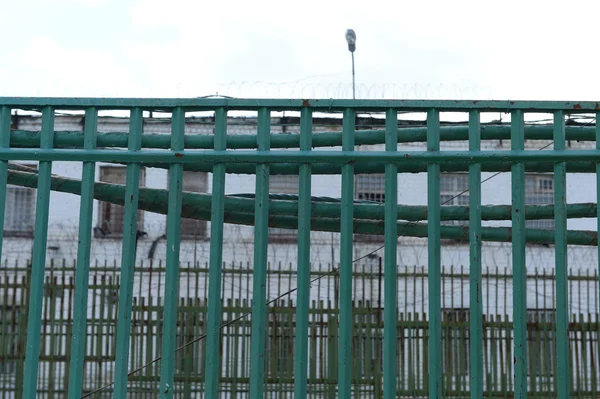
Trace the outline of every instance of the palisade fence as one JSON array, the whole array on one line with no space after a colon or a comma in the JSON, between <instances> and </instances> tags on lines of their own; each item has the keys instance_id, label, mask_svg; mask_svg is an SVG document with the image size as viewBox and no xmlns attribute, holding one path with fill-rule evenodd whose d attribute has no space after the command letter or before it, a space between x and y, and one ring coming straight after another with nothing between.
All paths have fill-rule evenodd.
<instances>
[{"instance_id":1,"label":"palisade fence","mask_svg":"<svg viewBox=\"0 0 600 399\"><path fill-rule=\"evenodd\" d=\"M31 264L2 268L2 395L13 397L84 397L252 397L321 397L421 397L438 398L465 397L598 397L599 317L597 275L569 271L579 267L597 267L598 254L589 262L575 262L568 249L578 245L598 250L600 179L600 102L367 100L192 98L188 99L0 98L0 215L17 216L6 194L8 186L36 190L32 226ZM122 207L122 214L99 233L119 235L119 264L91 268L96 201ZM166 216L165 251L154 259L165 259L164 268L137 263L140 211ZM49 225L64 218L56 211L57 200L63 208L78 209L77 266L49 264L62 246L52 242ZM211 223L205 264L182 265L182 218ZM250 226L252 251L246 264L230 264L225 244L226 224ZM291 230L297 267L270 262L271 228ZM339 235L339 246L331 247L331 262L340 268L313 267L313 233ZM511 244L504 270L487 270L483 242ZM401 260L398 244L404 237L424 240L427 251L423 262ZM460 242L468 245L462 268L444 268L443 247ZM207 192L185 188L184 172L212 173L212 183ZM168 171L168 185L140 187L146 167ZM252 116L252 134L234 134L227 119L234 114ZM200 135L185 130L187 116L207 115L213 128ZM11 121L15 112L41 115L41 127L22 130ZM172 126L167 134L156 134L144 123L147 115L162 113ZM357 182L361 175L382 175L386 183L375 192L359 192ZM124 179L102 181L97 162L125 168ZM110 113L128 114L127 122L110 129L99 129L98 117ZM65 110L83 116L80 125L64 131L54 117ZM316 116L339 120L342 129L320 133L313 131ZM463 173L467 181L448 194L441 178L448 173ZM548 262L531 263L528 249L541 244L551 250ZM271 187L271 176L297 177L293 192ZM273 115L295 116L294 128L271 129ZM357 242L374 239L381 244L368 254L355 252ZM381 121L378 129L359 129L359 114ZM490 180L506 197L488 196L481 188ZM419 206L398 193L419 188ZM419 172L427 176L412 186L398 183ZM588 176L577 189L567 185L575 173ZM382 256L383 265L359 265L370 255ZM311 185L316 176L333 189L321 192ZM19 246L22 241L4 238L0 229L0 245ZM406 264L426 264L428 268L397 267ZM409 117L421 124L409 126L403 120ZM530 184L528 174L544 175ZM572 148L571 141L588 142ZM530 190L545 196L528 197Z\"/></svg>"},{"instance_id":2,"label":"palisade fence","mask_svg":"<svg viewBox=\"0 0 600 399\"><path fill-rule=\"evenodd\" d=\"M64 262L51 262L46 269L41 337L40 374L38 381L38 397L66 397L73 322L75 264ZM397 394L407 397L428 397L428 365L427 268L399 266L397 276ZM361 396L378 398L382 396L383 316L384 297L382 273L378 266L357 263L354 274L352 351L353 355L353 391ZM175 364L175 397L194 398L204 396L204 362L207 304L208 264L181 264L180 287L176 332L178 349ZM490 268L482 270L484 397L511 397L513 393L513 318L509 306L512 296L512 273L509 269ZM223 264L223 321L221 355L221 394L245 398L249 393L251 318L243 316L251 311L252 264ZM339 288L338 274L330 265L318 265L311 270L311 299L309 309L309 356L307 390L310 397L336 397L338 377L338 312L336 292ZM266 392L277 397L289 397L293 394L296 326L296 294L286 292L295 287L297 271L293 265L269 265L265 367L266 373ZM116 350L116 318L119 301L120 266L106 263L93 265L90 269L87 333L84 368L84 393L89 393L113 381ZM596 398L600 394L598 362L600 358L597 270L576 269L569 273L569 348L572 394ZM446 397L469 397L469 272L462 267L443 267L441 276L442 290L442 353L443 387ZM30 274L28 263L4 264L0 272L0 398L20 397L24 370L27 304ZM528 270L528 296L535 299L528 303L527 341L528 345L528 390L533 397L555 395L555 275L545 270ZM138 263L135 270L129 370L138 370L161 355L165 267L162 261ZM160 360L130 375L128 397L157 397L156 385L160 377ZM107 389L91 397L112 397L111 389Z\"/></svg>"}]
</instances>

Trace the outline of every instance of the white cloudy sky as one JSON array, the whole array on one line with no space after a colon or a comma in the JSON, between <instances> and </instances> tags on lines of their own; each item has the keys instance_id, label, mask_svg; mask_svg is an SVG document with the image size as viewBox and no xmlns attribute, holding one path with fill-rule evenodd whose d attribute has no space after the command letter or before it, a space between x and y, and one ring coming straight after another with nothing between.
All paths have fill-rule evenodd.
<instances>
[{"instance_id":1,"label":"white cloudy sky","mask_svg":"<svg viewBox=\"0 0 600 399\"><path fill-rule=\"evenodd\" d=\"M412 1L382 0L344 1L306 0L294 2L267 0L243 1L169 0L6 0L0 12L0 33L3 40L0 67L0 96L64 96L193 97L214 94L271 97L342 97L351 95L350 55L343 35L348 27L357 32L356 62L358 97L453 98L571 100L600 100L599 2L584 0L565 2L520 0L488 1Z\"/></svg>"}]
</instances>

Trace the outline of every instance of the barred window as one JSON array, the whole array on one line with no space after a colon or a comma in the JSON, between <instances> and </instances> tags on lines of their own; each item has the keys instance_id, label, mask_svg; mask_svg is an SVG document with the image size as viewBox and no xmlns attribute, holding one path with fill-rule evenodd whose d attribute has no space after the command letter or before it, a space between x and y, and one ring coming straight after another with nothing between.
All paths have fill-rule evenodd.
<instances>
[{"instance_id":1,"label":"barred window","mask_svg":"<svg viewBox=\"0 0 600 399\"><path fill-rule=\"evenodd\" d=\"M36 189L32 188L11 185L7 185L6 192L6 197L4 221L4 235L8 237L32 237L34 229L35 210L36 198ZM25 165L26 166L37 170L37 165Z\"/></svg>"},{"instance_id":2,"label":"barred window","mask_svg":"<svg viewBox=\"0 0 600 399\"><path fill-rule=\"evenodd\" d=\"M363 201L368 201L384 203L385 201L385 174L360 174L355 176L355 199ZM354 237L357 241L370 242L379 242L384 240L384 236L375 234L358 234Z\"/></svg>"},{"instance_id":3,"label":"barred window","mask_svg":"<svg viewBox=\"0 0 600 399\"><path fill-rule=\"evenodd\" d=\"M442 173L440 176L440 202L442 206L469 206L468 178L468 174L462 173ZM455 220L451 221L443 221L444 224L463 225L469 222L465 220Z\"/></svg>"},{"instance_id":4,"label":"barred window","mask_svg":"<svg viewBox=\"0 0 600 399\"><path fill-rule=\"evenodd\" d=\"M102 234L96 235L100 237L119 237L123 235L124 217L124 207L120 205L104 202L99 202L99 226ZM126 185L126 167L114 166L102 166L100 169L100 181L108 183ZM144 212L140 210L138 213L138 220L137 225L139 230L142 230ZM139 185L141 187L145 186L145 169L141 167Z\"/></svg>"},{"instance_id":5,"label":"barred window","mask_svg":"<svg viewBox=\"0 0 600 399\"><path fill-rule=\"evenodd\" d=\"M183 171L183 182L182 187L184 192L205 193L208 191L208 177L206 173L202 172L188 171ZM187 218L182 218L181 223L181 237L185 239L198 238L206 238L207 234L207 225L206 221Z\"/></svg>"},{"instance_id":6,"label":"barred window","mask_svg":"<svg viewBox=\"0 0 600 399\"><path fill-rule=\"evenodd\" d=\"M380 202L385 202L385 174L361 174L355 176L355 196L358 200L362 200Z\"/></svg>"},{"instance_id":7,"label":"barred window","mask_svg":"<svg viewBox=\"0 0 600 399\"><path fill-rule=\"evenodd\" d=\"M6 193L6 205L4 221L4 234L7 236L32 236L33 232L35 209L35 200L36 190L31 188L8 185Z\"/></svg>"},{"instance_id":8,"label":"barred window","mask_svg":"<svg viewBox=\"0 0 600 399\"><path fill-rule=\"evenodd\" d=\"M525 179L525 205L547 205L554 204L554 184L553 175L526 174ZM554 219L544 219L542 220L532 220L526 221L526 228L543 229L554 229Z\"/></svg>"},{"instance_id":9,"label":"barred window","mask_svg":"<svg viewBox=\"0 0 600 399\"><path fill-rule=\"evenodd\" d=\"M299 175L271 175L269 178L269 194L290 194L299 195ZM297 229L290 229L270 227L269 230L269 240L274 242L291 241L297 239Z\"/></svg>"}]
</instances>

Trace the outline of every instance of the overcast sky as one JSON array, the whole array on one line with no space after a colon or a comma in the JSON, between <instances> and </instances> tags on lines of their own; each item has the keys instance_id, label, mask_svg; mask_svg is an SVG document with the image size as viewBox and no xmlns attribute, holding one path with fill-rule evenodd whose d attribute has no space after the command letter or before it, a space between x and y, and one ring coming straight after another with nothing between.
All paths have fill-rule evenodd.
<instances>
[{"instance_id":1,"label":"overcast sky","mask_svg":"<svg viewBox=\"0 0 600 399\"><path fill-rule=\"evenodd\" d=\"M0 65L0 96L198 97L217 93L234 96L339 98L351 96L351 60L344 37L346 28L353 28L357 35L356 65L357 98L474 98L483 99L600 100L599 1L583 0L570 3L564 2L518 0L488 1L321 1L305 0L298 2L275 1L129 0L6 0L0 12L0 31L2 39L2 61Z\"/></svg>"}]
</instances>

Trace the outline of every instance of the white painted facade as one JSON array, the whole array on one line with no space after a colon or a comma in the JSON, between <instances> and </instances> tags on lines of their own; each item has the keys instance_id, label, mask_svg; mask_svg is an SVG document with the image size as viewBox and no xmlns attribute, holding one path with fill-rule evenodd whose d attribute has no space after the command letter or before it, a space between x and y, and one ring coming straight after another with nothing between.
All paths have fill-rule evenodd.
<instances>
[{"instance_id":1,"label":"white painted facade","mask_svg":"<svg viewBox=\"0 0 600 399\"><path fill-rule=\"evenodd\" d=\"M76 256L79 207L79 197L75 195L51 192L47 257L51 261L74 260ZM137 250L137 262L161 261L165 259L166 240L160 238L166 231L166 215L144 212L142 228L147 235L139 239ZM223 261L228 264L235 262L253 264L253 227L226 224ZM427 196L427 174L398 174L398 203L410 205L425 205ZM311 244L311 259L314 265L338 264L339 258L338 234L315 232ZM492 178L482 185L482 204L510 204L510 173L504 173L491 177L493 173L482 173L482 179ZM567 178L567 202L572 203L596 202L596 177L591 174L569 174ZM427 240L402 237L398 241L398 265L403 266L427 266ZM206 237L183 239L181 243L181 261L205 265L209 259L210 222L206 224ZM33 239L29 237L13 237L5 235L2 250L2 264L24 262L31 257ZM92 262L120 263L122 242L119 238L103 238L94 236L92 242ZM483 267L512 268L511 245L506 243L484 243L482 258ZM446 241L442 248L442 265L469 268L469 245ZM568 251L569 266L578 269L593 269L598 267L598 248L571 246ZM554 270L554 248L541 246L528 246L527 251L527 270L541 269ZM295 265L297 249L295 242L279 243L269 243L269 261L273 264ZM340 197L341 179L339 175L329 176L312 176L313 196ZM226 180L226 194L253 193L255 189L255 175L240 175L228 174ZM145 187L167 189L167 169L145 168ZM77 162L55 162L51 173L76 179L81 179L82 165ZM128 132L128 120L125 118L100 118L99 132ZM55 126L56 131L82 131L83 121L80 116L57 116ZM189 119L186 125L186 134L212 134L213 129L206 119ZM147 119L143 133L168 134L170 130L169 120ZM250 120L243 120L241 124L232 120L228 127L228 134L255 133L256 125ZM596 231L596 218L569 220L568 229ZM40 131L41 126L40 117L19 117L18 130ZM364 242L357 239L354 251L357 258L365 255L381 246L382 242ZM340 131L340 123L320 123L315 120L315 131ZM425 150L423 143L399 145L399 151L414 151ZM511 143L485 142L483 149L508 149ZM100 204L95 200L93 226L101 225ZM442 148L467 149L467 144L463 142L443 143ZM271 130L274 134L283 133L282 125L273 121ZM508 222L483 222L490 226L510 226ZM211 192L212 176L209 172L206 189ZM105 164L99 163L96 167L96 179ZM537 149L545 144L538 141L529 145ZM297 132L297 126L292 126L287 132ZM574 147L588 145L585 143L573 143ZM360 150L374 149L364 145ZM375 255L384 256L381 249Z\"/></svg>"}]
</instances>

